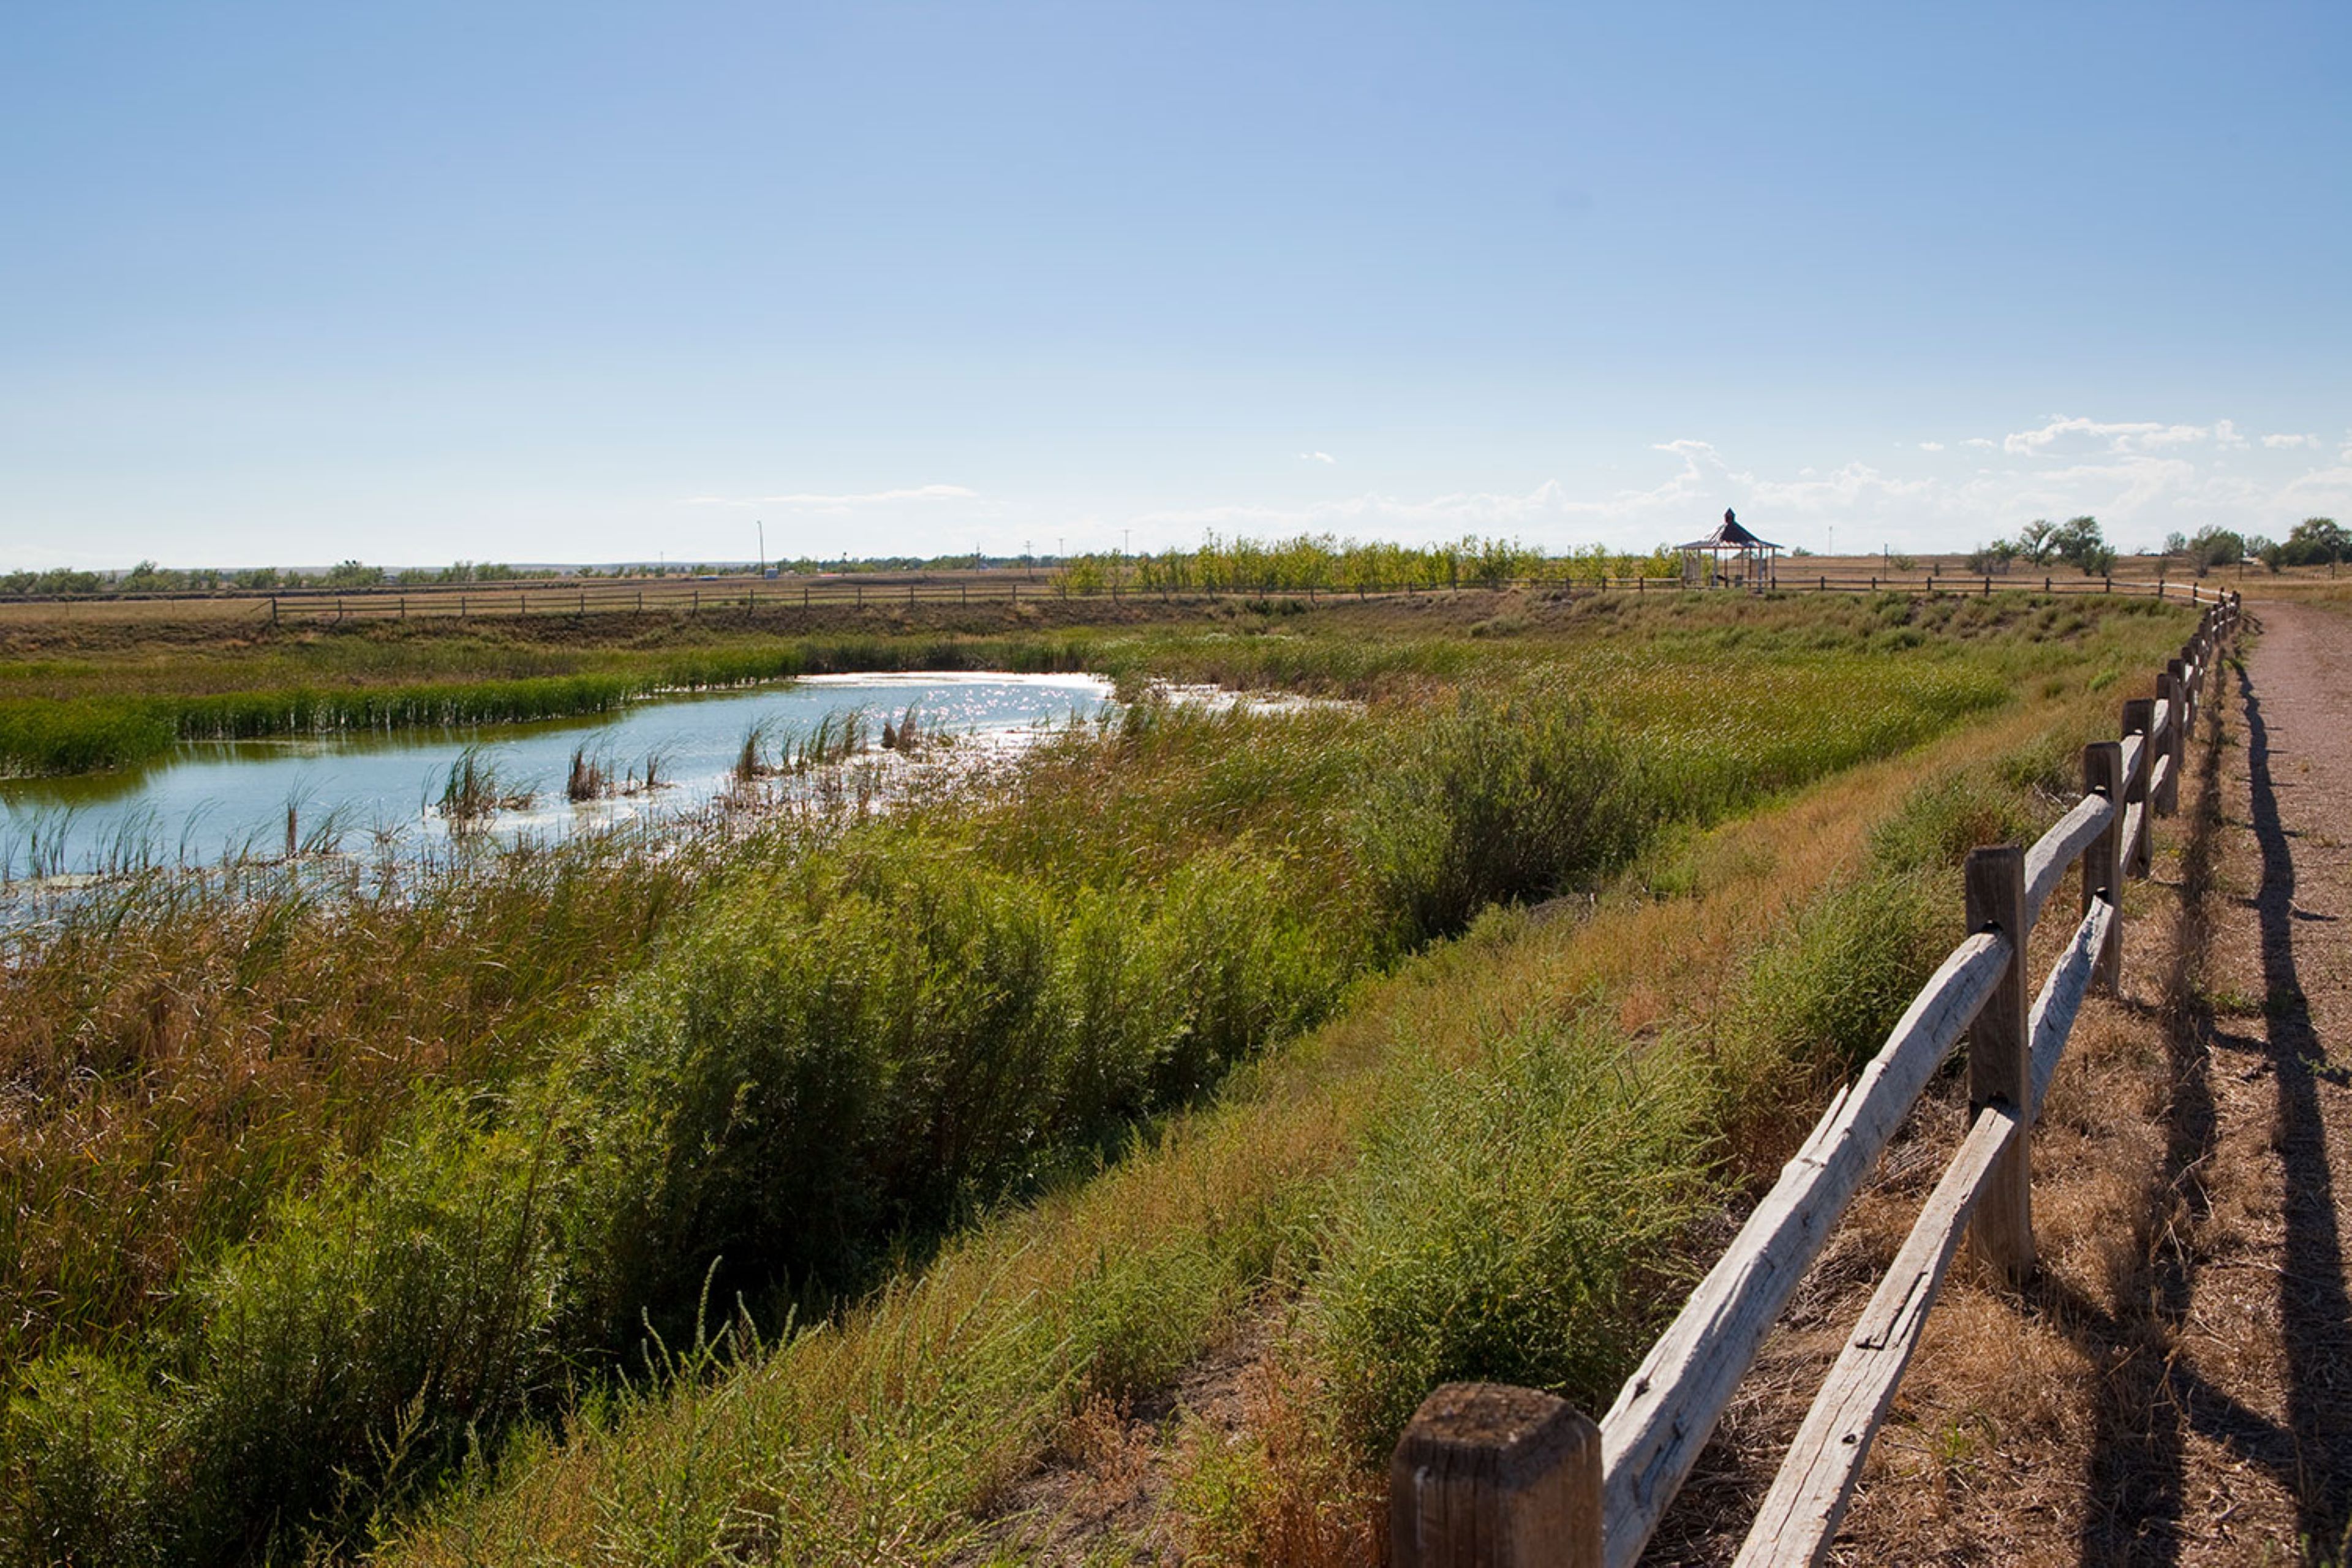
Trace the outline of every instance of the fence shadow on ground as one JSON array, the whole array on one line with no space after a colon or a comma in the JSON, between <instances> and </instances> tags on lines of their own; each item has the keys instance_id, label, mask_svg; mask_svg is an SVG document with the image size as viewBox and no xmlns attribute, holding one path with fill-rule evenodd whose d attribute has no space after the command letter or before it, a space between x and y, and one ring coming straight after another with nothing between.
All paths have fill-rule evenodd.
<instances>
[{"instance_id":1,"label":"fence shadow on ground","mask_svg":"<svg viewBox=\"0 0 2352 1568\"><path fill-rule=\"evenodd\" d=\"M2352 1512L2352 1322L2336 1223L2333 1179L2315 1080L2328 1069L2300 986L2294 949L2294 866L2278 804L2261 701L2240 661L2236 671L2263 881L2255 897L2269 1024L2268 1039L2226 1031L2195 982L2211 937L2206 910L2221 822L2218 727L2204 736L2205 763L2181 859L2181 911L2162 1005L2172 1084L2165 1118L2166 1155L2150 1192L2156 1239L2132 1297L2139 1310L2112 1315L2063 1282L2044 1275L2027 1293L2036 1309L2111 1373L2101 1394L2080 1560L2087 1564L2167 1565L2179 1561L2189 1525L2185 1442L2192 1431L2263 1472L2296 1500L2298 1530L2309 1562L2338 1562ZM2253 1058L2278 1085L2275 1143L2282 1157L2287 1268L2278 1277L2289 1418L2283 1426L2169 1353L2174 1334L2188 1322L2199 1262L2194 1232L2209 1208L2200 1173L2217 1150L2218 1121L2210 1076L2216 1052Z\"/></svg>"},{"instance_id":2,"label":"fence shadow on ground","mask_svg":"<svg viewBox=\"0 0 2352 1568\"><path fill-rule=\"evenodd\" d=\"M2275 1144L2283 1164L2286 1267L2279 1278L2279 1306L2286 1352L2288 1418L2302 1472L2295 1488L2300 1533L2314 1550L2341 1550L2352 1523L2352 1299L2347 1294L2326 1136L2317 1089L2319 1076L2341 1077L2328 1067L2299 977L2295 954L2295 868L2271 768L2270 738L2259 699L2242 664L2237 673L2245 721L2252 826L2260 849L2263 879L2255 899L2269 1027L2266 1058L2276 1085Z\"/></svg>"}]
</instances>

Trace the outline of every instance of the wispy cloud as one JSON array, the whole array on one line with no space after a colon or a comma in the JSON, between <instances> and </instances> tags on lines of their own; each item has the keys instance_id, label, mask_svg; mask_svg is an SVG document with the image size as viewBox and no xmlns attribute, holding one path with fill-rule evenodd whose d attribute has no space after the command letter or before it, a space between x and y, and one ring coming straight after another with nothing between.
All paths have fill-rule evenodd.
<instances>
[{"instance_id":1,"label":"wispy cloud","mask_svg":"<svg viewBox=\"0 0 2352 1568\"><path fill-rule=\"evenodd\" d=\"M960 485L932 484L866 492L837 494L795 492L750 497L702 496L684 498L678 505L742 508L763 507L793 511L841 512L906 502L980 499L977 491Z\"/></svg>"},{"instance_id":2,"label":"wispy cloud","mask_svg":"<svg viewBox=\"0 0 2352 1568\"><path fill-rule=\"evenodd\" d=\"M1946 449L1944 443L1937 441L1923 441L1918 444L1919 449L1932 453L1941 452Z\"/></svg>"},{"instance_id":3,"label":"wispy cloud","mask_svg":"<svg viewBox=\"0 0 2352 1568\"><path fill-rule=\"evenodd\" d=\"M1298 453L1299 459L1316 461L1328 465L1336 464L1336 459L1331 454L1318 450Z\"/></svg>"},{"instance_id":4,"label":"wispy cloud","mask_svg":"<svg viewBox=\"0 0 2352 1568\"><path fill-rule=\"evenodd\" d=\"M2262 438L2262 446L2271 449L2290 449L2301 447L2318 448L2324 444L2315 434L2265 434Z\"/></svg>"},{"instance_id":5,"label":"wispy cloud","mask_svg":"<svg viewBox=\"0 0 2352 1568\"><path fill-rule=\"evenodd\" d=\"M2147 421L2104 422L2078 416L2057 416L2037 429L2011 433L2000 444L2011 456L2041 457L2102 449L2116 454L2160 450L2210 441L2222 447L2245 446L2232 421L2224 418L2210 426Z\"/></svg>"}]
</instances>

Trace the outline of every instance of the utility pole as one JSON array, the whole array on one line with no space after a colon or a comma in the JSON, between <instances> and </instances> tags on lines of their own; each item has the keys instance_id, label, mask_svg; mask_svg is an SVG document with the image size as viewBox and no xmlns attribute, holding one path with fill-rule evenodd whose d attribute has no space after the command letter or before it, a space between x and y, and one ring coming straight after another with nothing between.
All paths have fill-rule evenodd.
<instances>
[{"instance_id":1,"label":"utility pole","mask_svg":"<svg viewBox=\"0 0 2352 1568\"><path fill-rule=\"evenodd\" d=\"M759 531L759 541L760 559L755 567L755 576L763 574L765 558L764 544L764 524L762 520L754 523Z\"/></svg>"}]
</instances>

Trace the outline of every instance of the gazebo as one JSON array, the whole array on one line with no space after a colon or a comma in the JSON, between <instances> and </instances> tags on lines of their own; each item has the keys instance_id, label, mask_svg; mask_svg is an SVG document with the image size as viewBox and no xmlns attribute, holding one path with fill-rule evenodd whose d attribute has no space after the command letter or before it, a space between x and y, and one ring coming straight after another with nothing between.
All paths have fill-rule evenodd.
<instances>
[{"instance_id":1,"label":"gazebo","mask_svg":"<svg viewBox=\"0 0 2352 1568\"><path fill-rule=\"evenodd\" d=\"M1721 525L1705 538L1680 545L1684 582L1745 587L1759 592L1774 580L1779 544L1762 540L1737 521L1733 510L1726 509Z\"/></svg>"}]
</instances>

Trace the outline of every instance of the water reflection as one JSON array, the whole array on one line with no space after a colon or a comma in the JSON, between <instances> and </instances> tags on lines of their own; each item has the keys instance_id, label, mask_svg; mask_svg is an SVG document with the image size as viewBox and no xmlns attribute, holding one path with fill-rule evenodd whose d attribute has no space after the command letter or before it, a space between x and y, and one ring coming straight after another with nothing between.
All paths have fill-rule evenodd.
<instances>
[{"instance_id":1,"label":"water reflection","mask_svg":"<svg viewBox=\"0 0 2352 1568\"><path fill-rule=\"evenodd\" d=\"M452 832L440 805L453 770L470 761L494 777L499 804L479 825L493 838L560 837L585 827L649 821L701 808L730 785L748 736L772 759L802 744L828 720L856 712L872 734L912 708L926 732L1002 737L1095 716L1110 700L1108 683L1087 676L915 674L811 678L786 686L647 701L614 717L454 731L346 735L282 742L190 743L170 760L137 772L0 783L0 874L11 880L284 853L289 828L306 851L372 850L405 843L424 853ZM622 786L605 797L574 804L566 794L575 753L583 753ZM657 787L642 787L650 766Z\"/></svg>"}]
</instances>

